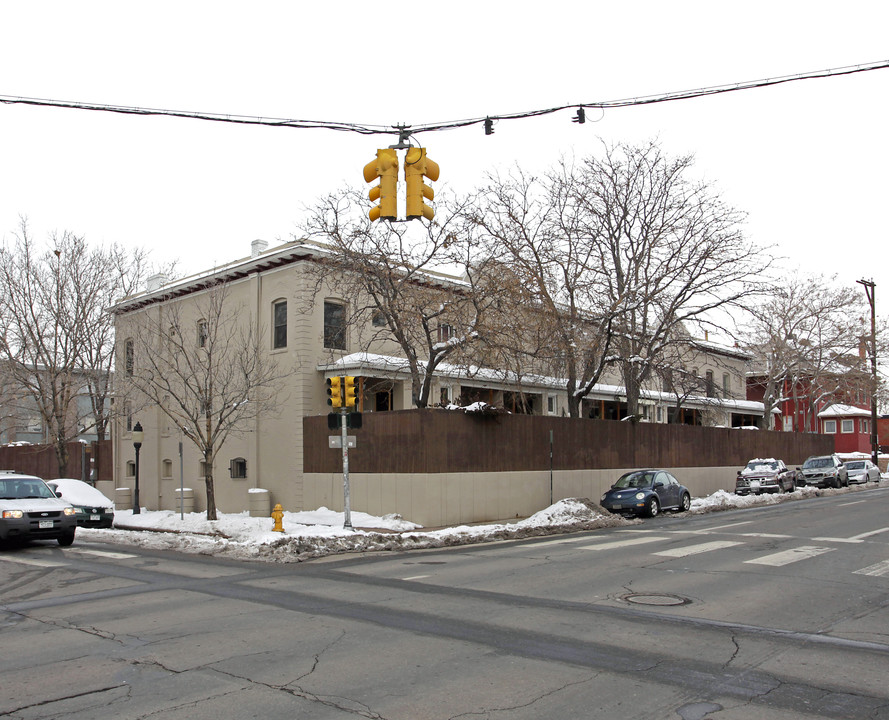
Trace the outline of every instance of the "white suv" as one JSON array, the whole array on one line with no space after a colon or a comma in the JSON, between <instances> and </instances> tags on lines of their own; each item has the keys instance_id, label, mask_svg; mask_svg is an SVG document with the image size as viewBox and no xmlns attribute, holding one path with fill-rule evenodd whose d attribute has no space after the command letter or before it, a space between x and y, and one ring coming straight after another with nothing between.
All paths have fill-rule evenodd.
<instances>
[{"instance_id":1,"label":"white suv","mask_svg":"<svg viewBox=\"0 0 889 720\"><path fill-rule=\"evenodd\" d=\"M61 546L70 546L74 541L76 526L76 510L68 503L59 498L41 478L35 476L25 475L0 470L0 543L9 540L56 539Z\"/></svg>"}]
</instances>

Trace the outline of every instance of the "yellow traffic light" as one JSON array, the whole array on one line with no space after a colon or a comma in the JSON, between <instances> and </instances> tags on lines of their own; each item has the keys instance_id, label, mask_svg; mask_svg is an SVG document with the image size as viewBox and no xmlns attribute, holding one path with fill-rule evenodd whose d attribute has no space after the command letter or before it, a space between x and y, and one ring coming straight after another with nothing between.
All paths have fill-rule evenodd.
<instances>
[{"instance_id":1,"label":"yellow traffic light","mask_svg":"<svg viewBox=\"0 0 889 720\"><path fill-rule=\"evenodd\" d=\"M353 408L357 406L356 383L357 378L349 376L343 378L344 382L343 395L343 405L348 408Z\"/></svg>"},{"instance_id":2,"label":"yellow traffic light","mask_svg":"<svg viewBox=\"0 0 889 720\"><path fill-rule=\"evenodd\" d=\"M341 408L343 405L343 398L341 385L342 381L342 377L335 377L326 379L328 399L328 404L334 408Z\"/></svg>"},{"instance_id":3,"label":"yellow traffic light","mask_svg":"<svg viewBox=\"0 0 889 720\"><path fill-rule=\"evenodd\" d=\"M424 183L424 176L433 181L439 180L439 165L427 157L425 148L410 147L407 151L404 162L406 190L406 217L410 219L422 217L432 221L434 214L434 210L424 203L424 199L432 200L434 196L434 190Z\"/></svg>"},{"instance_id":4,"label":"yellow traffic light","mask_svg":"<svg viewBox=\"0 0 889 720\"><path fill-rule=\"evenodd\" d=\"M364 168L363 174L366 182L370 183L379 178L381 183L370 190L368 196L371 201L380 200L379 205L374 206L369 212L369 217L372 222L380 218L393 220L397 218L397 197L398 163L396 149L379 149L377 153L377 159L367 164Z\"/></svg>"}]
</instances>

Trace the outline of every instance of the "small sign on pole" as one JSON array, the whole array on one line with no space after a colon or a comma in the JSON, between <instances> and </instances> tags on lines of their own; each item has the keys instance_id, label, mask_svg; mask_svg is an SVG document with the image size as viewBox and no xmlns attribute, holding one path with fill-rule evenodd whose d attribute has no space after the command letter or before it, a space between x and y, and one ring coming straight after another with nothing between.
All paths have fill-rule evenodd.
<instances>
[{"instance_id":1,"label":"small sign on pole","mask_svg":"<svg viewBox=\"0 0 889 720\"><path fill-rule=\"evenodd\" d=\"M339 449L343 447L343 440L342 436L332 435L328 436L329 442L329 448L334 449ZM356 436L347 436L346 439L348 448L355 448L357 443Z\"/></svg>"}]
</instances>

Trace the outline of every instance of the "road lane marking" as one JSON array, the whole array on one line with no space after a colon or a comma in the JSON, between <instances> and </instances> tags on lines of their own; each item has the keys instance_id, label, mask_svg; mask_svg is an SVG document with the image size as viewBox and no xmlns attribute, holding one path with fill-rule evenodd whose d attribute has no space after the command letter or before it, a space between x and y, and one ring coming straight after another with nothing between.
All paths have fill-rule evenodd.
<instances>
[{"instance_id":1,"label":"road lane marking","mask_svg":"<svg viewBox=\"0 0 889 720\"><path fill-rule=\"evenodd\" d=\"M834 550L834 548L811 546L802 546L793 549L745 561L744 562L750 564L758 564L778 567L793 563L802 560L812 558L817 556Z\"/></svg>"},{"instance_id":2,"label":"road lane marking","mask_svg":"<svg viewBox=\"0 0 889 720\"><path fill-rule=\"evenodd\" d=\"M855 501L843 503L838 504L838 507L846 507L852 505L859 504L867 502L872 502L869 500L857 500L859 501Z\"/></svg>"},{"instance_id":3,"label":"road lane marking","mask_svg":"<svg viewBox=\"0 0 889 720\"><path fill-rule=\"evenodd\" d=\"M409 581L423 579L430 577L427 573L422 575L418 575L409 577L402 578L403 581Z\"/></svg>"},{"instance_id":4,"label":"road lane marking","mask_svg":"<svg viewBox=\"0 0 889 720\"><path fill-rule=\"evenodd\" d=\"M64 567L66 563L62 563L54 561L17 557L4 556L0 558L3 561L38 567Z\"/></svg>"},{"instance_id":5,"label":"road lane marking","mask_svg":"<svg viewBox=\"0 0 889 720\"><path fill-rule=\"evenodd\" d=\"M85 548L68 548L64 551L65 554L72 553L83 554L112 559L132 559L140 556L134 554L87 549Z\"/></svg>"},{"instance_id":6,"label":"road lane marking","mask_svg":"<svg viewBox=\"0 0 889 720\"><path fill-rule=\"evenodd\" d=\"M732 541L714 541L705 543L660 551L654 553L655 555L678 558L730 547L738 545L743 543Z\"/></svg>"},{"instance_id":7,"label":"road lane marking","mask_svg":"<svg viewBox=\"0 0 889 720\"><path fill-rule=\"evenodd\" d=\"M745 537L766 538L789 539L793 537L793 536L782 534L756 533L740 533L741 536Z\"/></svg>"},{"instance_id":8,"label":"road lane marking","mask_svg":"<svg viewBox=\"0 0 889 720\"><path fill-rule=\"evenodd\" d=\"M646 536L642 537L638 537L625 540L607 542L594 545L579 546L578 550L607 550L667 540L667 538L662 536Z\"/></svg>"},{"instance_id":9,"label":"road lane marking","mask_svg":"<svg viewBox=\"0 0 889 720\"><path fill-rule=\"evenodd\" d=\"M889 560L885 560L861 569L852 572L856 574L871 576L884 576L889 575Z\"/></svg>"},{"instance_id":10,"label":"road lane marking","mask_svg":"<svg viewBox=\"0 0 889 720\"><path fill-rule=\"evenodd\" d=\"M886 532L889 532L889 527L883 528L853 536L854 537L850 539L863 539L868 537Z\"/></svg>"}]
</instances>

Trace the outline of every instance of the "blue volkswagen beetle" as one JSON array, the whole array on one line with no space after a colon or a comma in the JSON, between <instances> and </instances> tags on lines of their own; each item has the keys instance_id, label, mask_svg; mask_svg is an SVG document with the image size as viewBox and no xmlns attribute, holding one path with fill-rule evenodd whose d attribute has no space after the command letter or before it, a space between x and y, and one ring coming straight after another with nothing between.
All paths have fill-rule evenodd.
<instances>
[{"instance_id":1,"label":"blue volkswagen beetle","mask_svg":"<svg viewBox=\"0 0 889 720\"><path fill-rule=\"evenodd\" d=\"M672 509L679 511L687 511L691 504L691 496L688 488L681 484L667 471L656 469L643 469L629 472L621 476L602 497L601 506L610 512L628 516L646 515L653 518L663 510Z\"/></svg>"}]
</instances>

